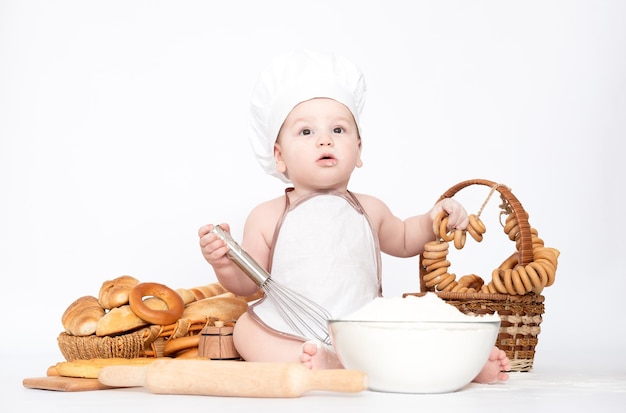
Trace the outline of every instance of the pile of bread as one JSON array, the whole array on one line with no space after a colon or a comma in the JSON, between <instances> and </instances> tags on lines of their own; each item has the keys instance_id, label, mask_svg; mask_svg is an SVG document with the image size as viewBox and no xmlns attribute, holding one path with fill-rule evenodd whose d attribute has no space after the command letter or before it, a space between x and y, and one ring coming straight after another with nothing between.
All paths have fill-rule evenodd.
<instances>
[{"instance_id":1,"label":"pile of bread","mask_svg":"<svg viewBox=\"0 0 626 413\"><path fill-rule=\"evenodd\" d=\"M228 291L219 282L187 289L181 288L174 290L165 285L157 283L140 282L137 278L128 275L124 275L104 282L97 295L85 295L72 302L63 313L61 321L64 328L62 335L79 338L112 337L128 334L143 329L150 328L153 339L157 336L169 338L195 335L203 325L232 325L247 310L249 302L258 299L260 295L245 297L238 296ZM197 351L197 340L188 340ZM167 356L177 356L171 350ZM195 325L195 330L189 327Z\"/></svg>"}]
</instances>

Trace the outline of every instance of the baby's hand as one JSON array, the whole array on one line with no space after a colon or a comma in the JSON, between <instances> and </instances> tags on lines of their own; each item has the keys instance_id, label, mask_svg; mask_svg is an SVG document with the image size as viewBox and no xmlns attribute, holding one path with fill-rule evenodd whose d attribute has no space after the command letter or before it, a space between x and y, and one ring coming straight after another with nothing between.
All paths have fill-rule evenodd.
<instances>
[{"instance_id":1,"label":"baby's hand","mask_svg":"<svg viewBox=\"0 0 626 413\"><path fill-rule=\"evenodd\" d=\"M431 209L430 214L431 219L434 221L437 216L441 211L445 211L448 215L448 222L447 229L452 230L456 229L465 230L469 222L469 217L464 207L456 200L449 198L445 198L440 201Z\"/></svg>"},{"instance_id":2,"label":"baby's hand","mask_svg":"<svg viewBox=\"0 0 626 413\"><path fill-rule=\"evenodd\" d=\"M218 267L232 264L230 260L226 255L229 249L225 242L215 234L210 232L214 227L213 223L203 226L198 230L199 242L202 253L207 262L214 267ZM228 224L219 224L226 231L230 233L230 228Z\"/></svg>"}]
</instances>

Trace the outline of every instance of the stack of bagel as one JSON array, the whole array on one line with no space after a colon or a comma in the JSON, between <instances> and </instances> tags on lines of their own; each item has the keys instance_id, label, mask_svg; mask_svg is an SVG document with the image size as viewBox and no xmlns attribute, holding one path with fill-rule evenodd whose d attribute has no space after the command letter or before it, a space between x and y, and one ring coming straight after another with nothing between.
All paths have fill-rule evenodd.
<instances>
[{"instance_id":1,"label":"stack of bagel","mask_svg":"<svg viewBox=\"0 0 626 413\"><path fill-rule=\"evenodd\" d=\"M103 282L97 295L87 295L79 297L67 307L61 318L64 330L59 337L59 347L67 360L114 357L197 357L200 330L207 325L232 325L247 310L249 302L258 299L260 295L242 297L229 292L218 282L191 288L179 288L175 290L163 284L152 282L142 282L131 275L124 275ZM120 347L134 340L140 342L131 353ZM114 347L113 351L102 351L101 347Z\"/></svg>"},{"instance_id":2,"label":"stack of bagel","mask_svg":"<svg viewBox=\"0 0 626 413\"><path fill-rule=\"evenodd\" d=\"M545 287L550 286L554 283L560 250L545 246L536 229L531 227L530 232L532 245L533 261L527 264L520 263L521 237L518 220L515 214L508 214L503 228L505 233L511 241L515 241L516 251L497 268L492 271L492 279L487 283L479 276L475 274L464 275L456 281L456 275L449 272L450 262L447 258L449 247L449 242L453 242L454 247L459 250L464 247L466 239L466 231L476 242L481 242L486 231L486 227L477 215L469 214L469 224L465 230L457 230L447 231L447 213L443 211L433 220L433 231L438 239L426 243L421 258L421 262L423 273L422 277L425 287L440 292L502 294L507 294L512 296L523 295L531 293L539 295ZM524 211L526 220L529 214Z\"/></svg>"}]
</instances>

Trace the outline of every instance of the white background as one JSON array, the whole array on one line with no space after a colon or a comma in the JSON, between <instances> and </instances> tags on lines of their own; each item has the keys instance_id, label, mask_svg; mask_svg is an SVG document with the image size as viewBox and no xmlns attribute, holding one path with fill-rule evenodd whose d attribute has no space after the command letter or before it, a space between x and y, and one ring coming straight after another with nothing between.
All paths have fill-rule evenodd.
<instances>
[{"instance_id":1,"label":"white background","mask_svg":"<svg viewBox=\"0 0 626 413\"><path fill-rule=\"evenodd\" d=\"M0 271L2 278L0 309L4 322L1 344L4 356L44 355L41 371L26 371L23 375L43 375L48 365L62 359L56 342L64 309L81 295L97 295L103 281L125 274L179 288L212 283L216 278L199 252L196 230L205 223L229 222L237 239L250 208L283 192L282 182L263 173L253 157L246 136L248 101L258 74L272 56L300 46L339 53L351 58L365 73L369 93L363 118L363 168L355 172L350 189L381 197L400 218L427 211L446 189L465 179L482 178L506 184L521 201L544 243L561 251L555 285L545 288L546 310L535 361L535 369L626 371L623 296L626 286L624 268L624 157L618 144L626 135L626 3L619 1L431 1L225 1L0 1ZM458 274L475 272L488 279L492 270L515 249L497 225L498 198L492 198L482 216L488 228L484 244L470 245L450 258ZM418 260L384 258L384 292L388 297L418 290ZM489 190L471 186L480 193L461 199L470 213L478 211Z\"/></svg>"}]
</instances>

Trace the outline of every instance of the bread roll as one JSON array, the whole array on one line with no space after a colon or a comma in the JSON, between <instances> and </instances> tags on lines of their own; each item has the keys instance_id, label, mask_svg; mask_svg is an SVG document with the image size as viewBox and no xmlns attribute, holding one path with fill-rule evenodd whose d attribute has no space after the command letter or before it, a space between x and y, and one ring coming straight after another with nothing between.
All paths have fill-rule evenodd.
<instances>
[{"instance_id":1,"label":"bread roll","mask_svg":"<svg viewBox=\"0 0 626 413\"><path fill-rule=\"evenodd\" d=\"M186 306L181 319L187 319L192 321L203 321L212 318L222 321L233 321L238 319L248 308L248 302L241 298L229 292L215 296L196 301Z\"/></svg>"},{"instance_id":2,"label":"bread roll","mask_svg":"<svg viewBox=\"0 0 626 413\"><path fill-rule=\"evenodd\" d=\"M112 309L101 318L97 324L95 334L100 337L118 334L131 331L141 327L149 325L149 323L143 320L134 313L128 304ZM151 309L160 310L167 310L167 305L160 299L155 297L151 297L144 300L145 305Z\"/></svg>"},{"instance_id":3,"label":"bread roll","mask_svg":"<svg viewBox=\"0 0 626 413\"><path fill-rule=\"evenodd\" d=\"M74 336L88 336L94 334L96 330L97 324L101 318L105 315L105 310L99 303L97 298L93 296L83 296L74 301L64 312L62 316L62 325L67 333Z\"/></svg>"},{"instance_id":4,"label":"bread roll","mask_svg":"<svg viewBox=\"0 0 626 413\"><path fill-rule=\"evenodd\" d=\"M220 283L216 282L211 284L199 286L187 289L177 289L176 291L183 299L184 303L187 304L207 298L219 295L228 292Z\"/></svg>"},{"instance_id":5,"label":"bread roll","mask_svg":"<svg viewBox=\"0 0 626 413\"><path fill-rule=\"evenodd\" d=\"M198 286L191 289L191 290L196 296L197 300L199 300L207 298L212 297L228 292L220 283L213 283L206 285Z\"/></svg>"},{"instance_id":6,"label":"bread roll","mask_svg":"<svg viewBox=\"0 0 626 413\"><path fill-rule=\"evenodd\" d=\"M185 305L189 304L197 300L195 296L190 289L188 289L180 288L175 290L181 297L182 298Z\"/></svg>"},{"instance_id":7,"label":"bread roll","mask_svg":"<svg viewBox=\"0 0 626 413\"><path fill-rule=\"evenodd\" d=\"M129 303L129 294L133 287L139 283L139 280L129 275L123 275L112 280L108 280L103 283L99 292L98 299L101 306L106 309L112 309Z\"/></svg>"}]
</instances>

